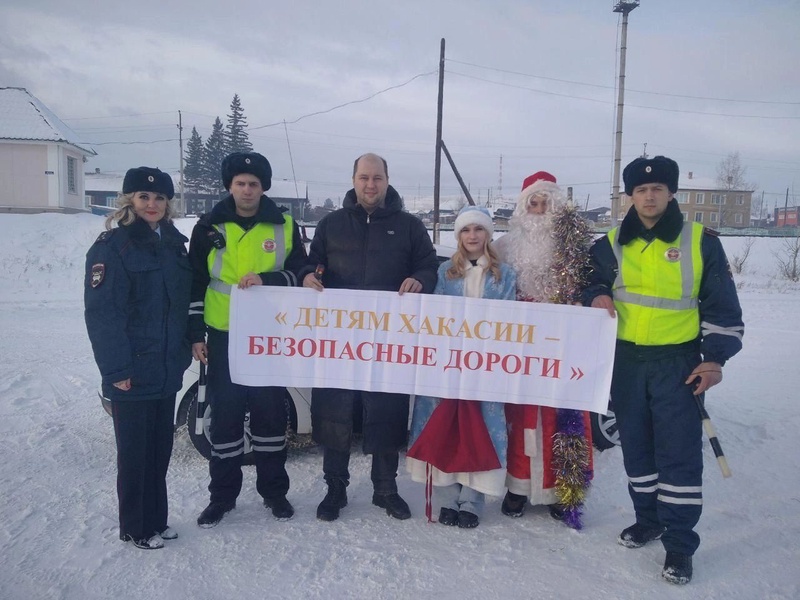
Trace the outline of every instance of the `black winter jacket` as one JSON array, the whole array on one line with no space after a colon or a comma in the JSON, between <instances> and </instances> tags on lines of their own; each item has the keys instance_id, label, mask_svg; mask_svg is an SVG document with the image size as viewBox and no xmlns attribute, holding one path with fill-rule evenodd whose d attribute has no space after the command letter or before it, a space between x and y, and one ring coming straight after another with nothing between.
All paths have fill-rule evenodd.
<instances>
[{"instance_id":1,"label":"black winter jacket","mask_svg":"<svg viewBox=\"0 0 800 600\"><path fill-rule=\"evenodd\" d=\"M414 216L402 211L402 200L394 188L389 185L384 206L369 214L357 203L354 188L347 192L341 209L327 215L318 224L310 249L307 267L300 273L300 279L314 270L318 264L324 265L323 285L328 288L397 291L408 276L422 283L424 293L431 293L435 288L438 264L436 253L424 224Z\"/></svg>"},{"instance_id":2,"label":"black winter jacket","mask_svg":"<svg viewBox=\"0 0 800 600\"><path fill-rule=\"evenodd\" d=\"M227 223L235 223L247 231L258 223L285 224L283 213L287 209L279 207L266 195L262 195L257 214L253 217L242 217L237 214L233 197L229 195L215 205L211 211L200 218L192 231L189 256L193 274L191 293L192 308L189 325L189 338L192 343L204 341L206 329L203 313L206 290L210 280L207 260L212 247L212 236L216 231L212 225ZM281 270L259 274L264 285L279 286L297 286L297 273L306 265L307 254L297 223L295 221L293 229L292 249L287 257Z\"/></svg>"},{"instance_id":3,"label":"black winter jacket","mask_svg":"<svg viewBox=\"0 0 800 600\"><path fill-rule=\"evenodd\" d=\"M308 264L301 276L314 271L318 264L324 265L323 285L330 288L391 291L396 292L407 277L412 277L422 284L424 293L431 293L435 288L438 264L434 247L423 223L415 217L402 211L402 201L394 189L389 185L384 206L369 214L357 203L354 189L347 192L342 208L324 217L318 224L310 249ZM349 452L356 395L360 394L364 403L363 416L364 451L368 453L395 452L406 443L408 419L408 395L371 392L358 392L328 388L315 388L312 394L312 423L314 440L326 447Z\"/></svg>"},{"instance_id":4,"label":"black winter jacket","mask_svg":"<svg viewBox=\"0 0 800 600\"><path fill-rule=\"evenodd\" d=\"M701 331L698 339L703 360L723 364L742 348L741 336L726 334L726 330L743 333L742 313L733 279L724 250L715 232L706 228L701 243L703 270L698 298L701 327ZM646 229L634 207L630 209L619 228L618 237L620 244L624 245L639 237L647 241L658 239L667 242L675 241L682 231L684 220L677 201L673 199L668 205L665 213L651 229ZM595 242L591 249L591 270L587 286L582 295L582 304L589 307L596 296L603 295L613 296L612 289L619 268L608 237L604 236Z\"/></svg>"},{"instance_id":5,"label":"black winter jacket","mask_svg":"<svg viewBox=\"0 0 800 600\"><path fill-rule=\"evenodd\" d=\"M113 401L160 399L175 393L181 388L184 372L191 362L191 349L186 337L191 279L191 272L185 244L188 240L172 224L162 221L160 225L161 237L143 220L138 219L128 226L121 226L102 233L87 253L84 287L85 319L96 362L101 373L103 395ZM131 388L127 391L118 390L113 384L131 378Z\"/></svg>"}]
</instances>

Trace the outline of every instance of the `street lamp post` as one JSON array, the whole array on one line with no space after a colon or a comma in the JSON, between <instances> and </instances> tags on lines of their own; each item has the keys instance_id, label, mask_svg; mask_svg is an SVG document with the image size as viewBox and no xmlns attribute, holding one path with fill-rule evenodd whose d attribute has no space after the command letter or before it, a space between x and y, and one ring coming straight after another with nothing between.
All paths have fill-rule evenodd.
<instances>
[{"instance_id":1,"label":"street lamp post","mask_svg":"<svg viewBox=\"0 0 800 600\"><path fill-rule=\"evenodd\" d=\"M620 55L619 78L616 120L614 167L613 176L612 203L612 226L616 226L618 221L618 215L620 208L620 174L621 152L625 78L628 14L640 4L639 0L621 0L615 3L613 11L622 14L622 24L620 40Z\"/></svg>"}]
</instances>

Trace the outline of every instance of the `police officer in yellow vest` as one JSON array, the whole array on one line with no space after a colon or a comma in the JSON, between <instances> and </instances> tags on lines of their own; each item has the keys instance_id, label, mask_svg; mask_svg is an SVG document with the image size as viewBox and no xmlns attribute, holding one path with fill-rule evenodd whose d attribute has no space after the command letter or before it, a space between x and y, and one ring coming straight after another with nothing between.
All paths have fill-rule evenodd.
<instances>
[{"instance_id":1,"label":"police officer in yellow vest","mask_svg":"<svg viewBox=\"0 0 800 600\"><path fill-rule=\"evenodd\" d=\"M242 485L241 468L244 450L244 422L246 411L251 412L249 421L257 475L257 490L276 519L285 520L293 517L294 509L286 497L289 487L289 478L285 468L287 412L283 387L249 387L232 383L228 363L229 304L231 287L247 288L254 285L296 286L296 274L304 265L307 256L297 224L263 193L271 188L271 166L265 157L256 152L229 154L222 162L222 181L230 193L199 220L192 233L189 257L194 272L191 296L189 334L194 357L208 365L207 397L212 411L210 430L212 457L209 463L210 479L210 503L197 519L200 527L213 527L234 507Z\"/></svg>"},{"instance_id":2,"label":"police officer in yellow vest","mask_svg":"<svg viewBox=\"0 0 800 600\"><path fill-rule=\"evenodd\" d=\"M667 553L662 575L670 583L685 584L692 578L692 557L700 542L694 529L702 510L702 426L695 398L722 380L722 365L741 349L743 330L741 310L731 272L717 233L693 222L686 222L673 195L678 189L679 168L676 162L663 156L634 159L623 171L625 190L633 205L620 226L596 241L591 251L592 271L583 298L583 304L605 309L619 320L611 395L637 522L621 532L617 543L633 549L660 538Z\"/></svg>"}]
</instances>

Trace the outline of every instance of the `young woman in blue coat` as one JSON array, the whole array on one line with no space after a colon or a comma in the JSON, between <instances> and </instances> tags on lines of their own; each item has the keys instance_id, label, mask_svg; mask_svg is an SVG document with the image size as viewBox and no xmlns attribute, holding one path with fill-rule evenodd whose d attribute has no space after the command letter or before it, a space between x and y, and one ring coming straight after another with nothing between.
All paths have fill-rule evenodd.
<instances>
[{"instance_id":1,"label":"young woman in blue coat","mask_svg":"<svg viewBox=\"0 0 800 600\"><path fill-rule=\"evenodd\" d=\"M473 528L478 526L486 495L502 496L505 490L507 439L504 403L451 400L418 396L415 400L406 466L414 481L425 482L430 478L433 504L440 506L438 523L463 528ZM514 300L516 292L516 275L508 265L500 262L491 245L493 223L488 211L483 207L468 206L461 210L455 222L454 230L458 245L456 253L439 267L437 284L434 293L439 294L480 298ZM479 440L470 438L470 433L459 430L459 440L439 440L442 431L453 431L454 422L464 423L465 410L483 432ZM436 448L443 442L451 447L457 443L461 457L458 467L452 463L445 465L436 454Z\"/></svg>"},{"instance_id":2,"label":"young woman in blue coat","mask_svg":"<svg viewBox=\"0 0 800 600\"><path fill-rule=\"evenodd\" d=\"M117 210L106 220L106 229L87 252L84 287L85 320L95 359L101 374L103 395L111 401L117 451L117 489L119 504L120 539L142 549L158 549L164 546L164 539L174 539L178 535L167 523L168 511L166 476L172 451L175 396L182 384L182 377L191 360L191 349L186 337L191 281L191 273L185 244L188 240L172 225L170 201L175 193L171 177L155 168L139 167L126 172Z\"/></svg>"}]
</instances>

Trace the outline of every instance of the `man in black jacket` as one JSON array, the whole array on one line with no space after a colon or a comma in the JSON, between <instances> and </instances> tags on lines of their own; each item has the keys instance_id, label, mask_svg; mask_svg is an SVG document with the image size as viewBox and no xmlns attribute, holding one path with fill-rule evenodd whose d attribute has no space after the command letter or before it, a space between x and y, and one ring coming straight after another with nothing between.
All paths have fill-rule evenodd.
<instances>
[{"instance_id":1,"label":"man in black jacket","mask_svg":"<svg viewBox=\"0 0 800 600\"><path fill-rule=\"evenodd\" d=\"M246 288L256 285L295 286L296 274L305 264L306 253L297 224L263 193L271 187L271 168L266 158L257 153L231 153L222 162L222 180L230 194L199 220L192 233L189 257L194 273L191 297L189 333L194 357L208 365L208 398L211 408L210 432L212 455L209 465L211 481L209 485L210 501L197 520L200 527L213 527L234 507L242 485L242 462L244 451L244 418L248 409L257 476L257 490L276 519L285 520L293 516L294 510L286 497L289 487L289 478L285 469L287 413L283 387L250 387L232 383L228 363L229 304L232 287Z\"/></svg>"},{"instance_id":2,"label":"man in black jacket","mask_svg":"<svg viewBox=\"0 0 800 600\"><path fill-rule=\"evenodd\" d=\"M342 208L324 217L316 229L302 285L321 291L325 288L396 291L400 293L431 293L435 286L438 263L430 237L421 221L402 210L402 200L394 188L389 186L386 160L374 154L365 154L355 160L353 172L354 188L347 192ZM318 387L312 391L312 417L313 439L324 448L323 471L329 491L317 509L317 518L326 521L336 520L347 501L346 488L349 482L349 464L354 412L359 395L363 409L363 452L373 455L371 475L374 491L372 502L397 520L410 518L410 508L397 492L396 478L400 451L407 441L409 397L405 394L366 392ZM321 277L316 269L320 265L325 268Z\"/></svg>"}]
</instances>

